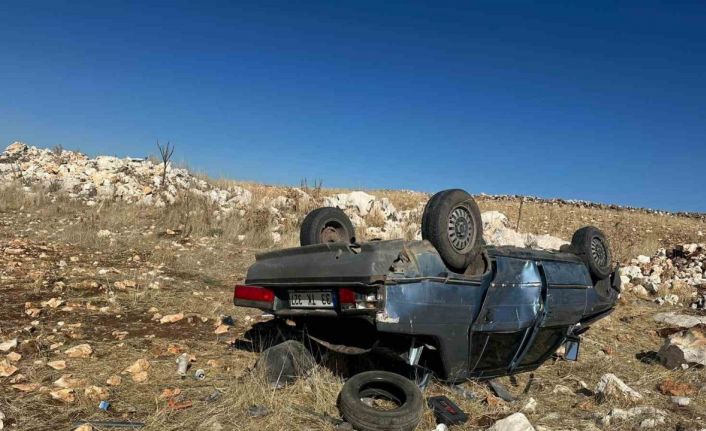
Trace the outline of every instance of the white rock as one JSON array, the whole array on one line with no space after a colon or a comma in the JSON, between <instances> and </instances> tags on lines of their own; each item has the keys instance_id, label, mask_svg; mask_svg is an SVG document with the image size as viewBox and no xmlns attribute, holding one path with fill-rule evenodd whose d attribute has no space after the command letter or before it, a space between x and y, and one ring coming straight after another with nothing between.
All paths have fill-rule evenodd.
<instances>
[{"instance_id":1,"label":"white rock","mask_svg":"<svg viewBox=\"0 0 706 431\"><path fill-rule=\"evenodd\" d=\"M0 351L6 352L16 347L18 343L16 337L15 339L7 340L1 343L0 344Z\"/></svg>"},{"instance_id":2,"label":"white rock","mask_svg":"<svg viewBox=\"0 0 706 431\"><path fill-rule=\"evenodd\" d=\"M536 411L537 403L535 399L530 397L529 399L522 408L522 411L526 413L532 414Z\"/></svg>"},{"instance_id":3,"label":"white rock","mask_svg":"<svg viewBox=\"0 0 706 431\"><path fill-rule=\"evenodd\" d=\"M371 209L376 198L373 196L361 191L355 191L347 194L345 193L338 194L334 196L324 198L324 206L331 206L340 208L344 210L350 208L354 209L360 216L364 216L368 214Z\"/></svg>"},{"instance_id":4,"label":"white rock","mask_svg":"<svg viewBox=\"0 0 706 431\"><path fill-rule=\"evenodd\" d=\"M706 324L706 316L696 316L690 315L678 314L674 312L670 312L666 313L659 313L652 317L656 322L687 329L700 324Z\"/></svg>"},{"instance_id":5,"label":"white rock","mask_svg":"<svg viewBox=\"0 0 706 431\"><path fill-rule=\"evenodd\" d=\"M625 399L629 401L637 401L643 398L641 394L630 387L615 375L611 373L607 373L602 376L594 391L599 399L604 399L616 397Z\"/></svg>"},{"instance_id":6,"label":"white rock","mask_svg":"<svg viewBox=\"0 0 706 431\"><path fill-rule=\"evenodd\" d=\"M628 277L630 279L643 277L642 271L640 267L635 265L628 265L630 266L621 267L619 270L620 275Z\"/></svg>"},{"instance_id":7,"label":"white rock","mask_svg":"<svg viewBox=\"0 0 706 431\"><path fill-rule=\"evenodd\" d=\"M661 361L664 366L670 369L674 369L683 365L692 365L694 364L706 366L706 332L700 327L693 327L688 330L670 335L661 348L658 353Z\"/></svg>"},{"instance_id":8,"label":"white rock","mask_svg":"<svg viewBox=\"0 0 706 431\"><path fill-rule=\"evenodd\" d=\"M515 413L507 417L494 423L487 431L535 431L535 429L523 413Z\"/></svg>"},{"instance_id":9,"label":"white rock","mask_svg":"<svg viewBox=\"0 0 706 431\"><path fill-rule=\"evenodd\" d=\"M650 263L650 257L643 255L638 255L636 259L638 263L642 264L646 264Z\"/></svg>"},{"instance_id":10,"label":"white rock","mask_svg":"<svg viewBox=\"0 0 706 431\"><path fill-rule=\"evenodd\" d=\"M684 407L689 405L691 400L687 397L679 396L672 396L671 399L672 403L680 407Z\"/></svg>"},{"instance_id":11,"label":"white rock","mask_svg":"<svg viewBox=\"0 0 706 431\"><path fill-rule=\"evenodd\" d=\"M509 226L509 222L507 217L503 213L496 211L488 211L481 214L482 226L484 231L488 230L492 230L501 229Z\"/></svg>"},{"instance_id":12,"label":"white rock","mask_svg":"<svg viewBox=\"0 0 706 431\"><path fill-rule=\"evenodd\" d=\"M102 229L97 232L97 237L102 238L110 237L112 234L112 232L106 229Z\"/></svg>"}]
</instances>

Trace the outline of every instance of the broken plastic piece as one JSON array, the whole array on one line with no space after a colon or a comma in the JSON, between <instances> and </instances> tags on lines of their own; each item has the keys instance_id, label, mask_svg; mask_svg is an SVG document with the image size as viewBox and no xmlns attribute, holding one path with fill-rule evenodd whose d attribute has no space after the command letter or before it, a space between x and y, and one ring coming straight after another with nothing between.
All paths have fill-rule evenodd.
<instances>
[{"instance_id":1,"label":"broken plastic piece","mask_svg":"<svg viewBox=\"0 0 706 431\"><path fill-rule=\"evenodd\" d=\"M458 406L445 396L435 396L429 398L427 402L429 406L433 411L436 417L437 423L444 424L448 426L466 423L468 419L468 415L463 411Z\"/></svg>"},{"instance_id":2,"label":"broken plastic piece","mask_svg":"<svg viewBox=\"0 0 706 431\"><path fill-rule=\"evenodd\" d=\"M495 394L503 400L507 402L511 402L515 401L515 400L511 393L501 384L495 379L487 381L489 385Z\"/></svg>"}]
</instances>

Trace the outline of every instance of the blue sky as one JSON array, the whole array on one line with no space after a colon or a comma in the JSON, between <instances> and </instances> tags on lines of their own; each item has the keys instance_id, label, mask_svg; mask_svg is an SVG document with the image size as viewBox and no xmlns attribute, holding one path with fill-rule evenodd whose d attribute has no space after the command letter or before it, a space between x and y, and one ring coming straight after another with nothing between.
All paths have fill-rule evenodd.
<instances>
[{"instance_id":1,"label":"blue sky","mask_svg":"<svg viewBox=\"0 0 706 431\"><path fill-rule=\"evenodd\" d=\"M295 185L303 178L321 178L326 186L415 189L429 192L458 186L474 193L523 194L581 199L673 210L706 211L706 3L498 2L360 2L24 1L0 3L0 145L19 139L38 146L60 145L92 154L143 155L154 153L156 139L176 143L175 158L214 176Z\"/></svg>"}]
</instances>

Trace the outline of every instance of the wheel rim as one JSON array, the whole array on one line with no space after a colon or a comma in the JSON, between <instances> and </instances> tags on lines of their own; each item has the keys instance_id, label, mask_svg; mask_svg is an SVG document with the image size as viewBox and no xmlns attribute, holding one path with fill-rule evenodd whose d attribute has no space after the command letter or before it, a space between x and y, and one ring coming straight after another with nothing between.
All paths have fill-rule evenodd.
<instances>
[{"instance_id":1,"label":"wheel rim","mask_svg":"<svg viewBox=\"0 0 706 431\"><path fill-rule=\"evenodd\" d=\"M597 265L601 267L607 266L608 262L608 254L605 245L601 239L597 237L593 237L590 244L592 258Z\"/></svg>"},{"instance_id":2,"label":"wheel rim","mask_svg":"<svg viewBox=\"0 0 706 431\"><path fill-rule=\"evenodd\" d=\"M472 240L475 235L474 228L472 221L472 217L468 209L463 206L458 206L451 211L448 220L448 238L453 248L459 251L462 251L468 248L472 245Z\"/></svg>"},{"instance_id":3,"label":"wheel rim","mask_svg":"<svg viewBox=\"0 0 706 431\"><path fill-rule=\"evenodd\" d=\"M347 241L345 228L339 223L334 221L330 221L325 224L320 233L320 238L322 243L346 242Z\"/></svg>"}]
</instances>

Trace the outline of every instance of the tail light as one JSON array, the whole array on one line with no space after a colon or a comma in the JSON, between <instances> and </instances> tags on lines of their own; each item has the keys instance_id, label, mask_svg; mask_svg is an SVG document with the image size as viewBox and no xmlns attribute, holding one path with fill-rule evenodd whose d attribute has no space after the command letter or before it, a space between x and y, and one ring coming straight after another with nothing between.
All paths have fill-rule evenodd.
<instances>
[{"instance_id":1,"label":"tail light","mask_svg":"<svg viewBox=\"0 0 706 431\"><path fill-rule=\"evenodd\" d=\"M342 308L350 308L355 306L356 300L356 293L352 289L344 288L339 288L339 302Z\"/></svg>"},{"instance_id":2,"label":"tail light","mask_svg":"<svg viewBox=\"0 0 706 431\"><path fill-rule=\"evenodd\" d=\"M342 310L351 309L374 309L379 300L378 295L374 292L366 294L364 293L360 293L348 288L339 288L338 293L338 300Z\"/></svg>"},{"instance_id":3,"label":"tail light","mask_svg":"<svg viewBox=\"0 0 706 431\"><path fill-rule=\"evenodd\" d=\"M235 305L259 308L271 309L274 303L275 295L273 291L263 287L247 285L236 285L234 291L234 301Z\"/></svg>"}]
</instances>

